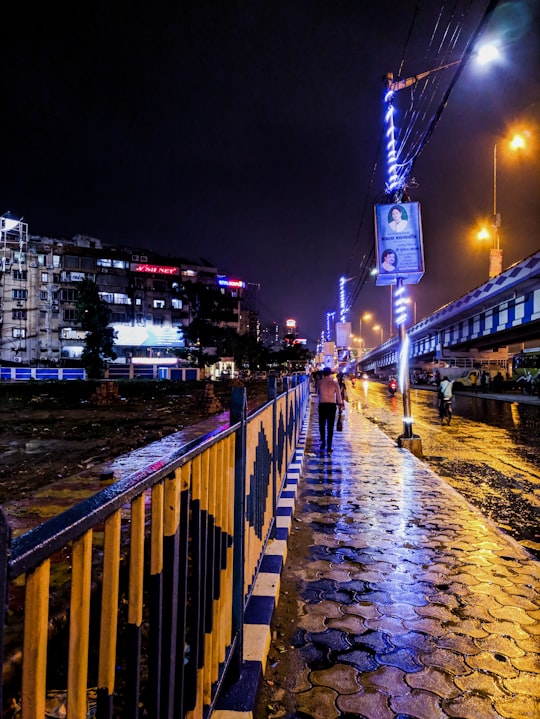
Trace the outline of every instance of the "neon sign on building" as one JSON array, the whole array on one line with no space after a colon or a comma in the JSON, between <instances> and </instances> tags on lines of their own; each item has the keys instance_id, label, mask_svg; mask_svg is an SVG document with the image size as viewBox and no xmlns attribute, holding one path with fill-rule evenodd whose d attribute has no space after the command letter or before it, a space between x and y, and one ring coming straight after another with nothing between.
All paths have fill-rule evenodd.
<instances>
[{"instance_id":1,"label":"neon sign on building","mask_svg":"<svg viewBox=\"0 0 540 719\"><path fill-rule=\"evenodd\" d=\"M131 263L130 270L134 272L149 273L163 275L175 275L179 274L179 268L170 266L155 265L147 263Z\"/></svg>"},{"instance_id":2,"label":"neon sign on building","mask_svg":"<svg viewBox=\"0 0 540 719\"><path fill-rule=\"evenodd\" d=\"M240 280L231 280L221 276L218 280L218 285L220 286L234 288L245 288L245 283Z\"/></svg>"}]
</instances>

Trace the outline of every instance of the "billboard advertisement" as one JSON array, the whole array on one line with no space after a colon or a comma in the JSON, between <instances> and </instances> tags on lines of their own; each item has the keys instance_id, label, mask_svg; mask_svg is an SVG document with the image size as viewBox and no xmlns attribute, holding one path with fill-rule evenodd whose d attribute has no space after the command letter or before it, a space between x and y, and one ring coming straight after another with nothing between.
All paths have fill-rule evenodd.
<instances>
[{"instance_id":1,"label":"billboard advertisement","mask_svg":"<svg viewBox=\"0 0 540 719\"><path fill-rule=\"evenodd\" d=\"M340 322L336 324L336 346L342 348L349 347L352 327L350 322Z\"/></svg>"},{"instance_id":2,"label":"billboard advertisement","mask_svg":"<svg viewBox=\"0 0 540 719\"><path fill-rule=\"evenodd\" d=\"M420 206L420 203L396 203L375 205L375 228L377 267L377 285L396 285L398 278L402 279L404 284L415 284L419 282L424 273L423 245Z\"/></svg>"}]
</instances>

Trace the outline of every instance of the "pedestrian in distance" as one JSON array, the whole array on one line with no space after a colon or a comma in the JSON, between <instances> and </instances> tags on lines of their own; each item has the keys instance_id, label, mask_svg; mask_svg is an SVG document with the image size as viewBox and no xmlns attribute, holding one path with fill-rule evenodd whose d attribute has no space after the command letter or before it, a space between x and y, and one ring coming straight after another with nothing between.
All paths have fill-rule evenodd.
<instances>
[{"instance_id":1,"label":"pedestrian in distance","mask_svg":"<svg viewBox=\"0 0 540 719\"><path fill-rule=\"evenodd\" d=\"M344 374L340 372L337 376L337 379L342 397L343 403L348 402L348 398L347 391L345 383L345 379Z\"/></svg>"},{"instance_id":2,"label":"pedestrian in distance","mask_svg":"<svg viewBox=\"0 0 540 719\"><path fill-rule=\"evenodd\" d=\"M332 453L332 445L337 408L343 409L343 400L338 381L332 377L332 371L329 367L325 367L322 372L322 379L318 382L317 391L319 400L318 409L318 414L320 438L320 452L326 450L328 454Z\"/></svg>"},{"instance_id":3,"label":"pedestrian in distance","mask_svg":"<svg viewBox=\"0 0 540 719\"><path fill-rule=\"evenodd\" d=\"M439 413L441 421L441 424L447 423L449 425L451 421L452 413L453 383L447 376L444 376L439 386Z\"/></svg>"}]
</instances>

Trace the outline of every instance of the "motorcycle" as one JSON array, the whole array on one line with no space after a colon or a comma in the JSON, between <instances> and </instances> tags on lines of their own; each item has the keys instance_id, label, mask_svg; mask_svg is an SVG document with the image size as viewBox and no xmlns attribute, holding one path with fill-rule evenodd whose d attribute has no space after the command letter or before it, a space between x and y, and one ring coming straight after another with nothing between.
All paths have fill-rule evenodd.
<instances>
[{"instance_id":1,"label":"motorcycle","mask_svg":"<svg viewBox=\"0 0 540 719\"><path fill-rule=\"evenodd\" d=\"M396 379L393 378L389 381L388 386L388 390L390 394L390 395L394 396L397 390L397 383Z\"/></svg>"}]
</instances>

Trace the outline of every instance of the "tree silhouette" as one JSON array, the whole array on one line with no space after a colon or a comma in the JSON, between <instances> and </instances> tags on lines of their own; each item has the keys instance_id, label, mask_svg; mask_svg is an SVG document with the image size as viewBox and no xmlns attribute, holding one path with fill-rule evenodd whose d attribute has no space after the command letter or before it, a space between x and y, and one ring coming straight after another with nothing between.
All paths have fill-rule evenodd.
<instances>
[{"instance_id":1,"label":"tree silhouette","mask_svg":"<svg viewBox=\"0 0 540 719\"><path fill-rule=\"evenodd\" d=\"M76 304L76 320L80 325L82 330L86 332L85 345L81 357L82 363L89 379L100 379L105 375L106 359L116 359L117 355L114 349L115 332L109 325L111 313L109 306L99 295L97 284L91 280L85 279L79 283Z\"/></svg>"}]
</instances>

